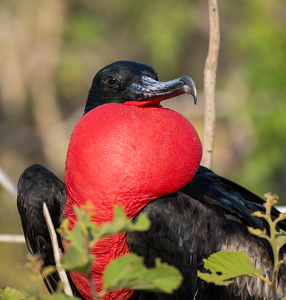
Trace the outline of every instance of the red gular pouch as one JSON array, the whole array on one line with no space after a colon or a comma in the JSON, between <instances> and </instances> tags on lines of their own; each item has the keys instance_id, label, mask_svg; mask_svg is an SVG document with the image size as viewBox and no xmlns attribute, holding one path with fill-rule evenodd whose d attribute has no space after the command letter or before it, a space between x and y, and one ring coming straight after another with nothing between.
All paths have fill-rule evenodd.
<instances>
[{"instance_id":1,"label":"red gular pouch","mask_svg":"<svg viewBox=\"0 0 286 300\"><path fill-rule=\"evenodd\" d=\"M124 206L126 215L132 219L148 202L166 194L173 193L191 181L199 166L202 152L201 142L195 129L187 119L174 111L157 106L137 106L135 102L128 102L122 105L114 103L102 105L94 109L84 116L76 126L72 135L67 156L65 179L69 204L83 205L88 199L92 201L97 209L96 221L100 223L112 220L113 208L115 204Z\"/></svg>"}]
</instances>

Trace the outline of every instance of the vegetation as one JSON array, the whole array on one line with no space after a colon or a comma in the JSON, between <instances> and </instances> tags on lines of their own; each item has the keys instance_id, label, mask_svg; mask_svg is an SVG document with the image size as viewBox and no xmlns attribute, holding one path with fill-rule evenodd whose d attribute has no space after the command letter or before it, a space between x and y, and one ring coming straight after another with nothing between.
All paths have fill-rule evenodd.
<instances>
[{"instance_id":1,"label":"vegetation","mask_svg":"<svg viewBox=\"0 0 286 300\"><path fill-rule=\"evenodd\" d=\"M77 221L73 229L69 230L69 220L64 220L59 231L66 241L67 253L63 254L62 261L58 267L63 268L69 271L76 271L81 273L88 279L91 292L94 300L98 299L113 290L117 290L122 288L170 293L179 287L183 279L181 273L174 267L162 262L157 258L154 268L148 269L144 266L143 259L135 254L128 254L112 261L107 267L104 272L104 278L103 282L104 290L98 294L92 280L91 266L96 258L91 252L97 241L103 238L120 233L134 231L146 231L150 226L150 221L143 213L139 215L135 224L131 220L126 218L122 207L115 206L114 211L114 220L99 226L90 220L94 214L94 210L91 210L92 204L88 203L85 207L74 207ZM33 286L26 291L26 295L9 286L0 290L0 298L4 300L16 300L25 299L29 300L44 299L50 300L55 299L59 300L64 299L68 299L62 292L63 287L60 283L58 292L50 296L41 296L39 287L40 273L41 263L36 257L31 259L30 267L34 268L36 274ZM55 267L49 266L42 271L47 275L55 271Z\"/></svg>"},{"instance_id":2,"label":"vegetation","mask_svg":"<svg viewBox=\"0 0 286 300\"><path fill-rule=\"evenodd\" d=\"M63 255L61 266L67 270L81 272L88 279L94 300L98 299L110 291L123 288L143 290L171 293L180 286L182 280L182 276L178 270L173 267L159 261L158 259L155 264L155 268L148 269L144 266L143 259L135 254L131 254L125 255L111 262L107 267L104 273L103 290L98 294L93 283L91 273L91 266L95 259L91 252L96 242L100 239L115 234L137 230L142 231L146 230L150 227L150 222L144 214L140 214L135 224L125 217L123 208L115 206L114 212L115 216L112 222L106 223L99 227L95 223L91 222L91 218L94 214L91 209L91 202L84 207L80 208L74 207L77 218L77 222L72 230L69 229L69 221L65 219L59 231L67 242L67 253ZM278 218L273 221L271 217L271 207L277 203L276 197L266 193L267 201L264 205L266 209L266 213L256 212L252 215L265 219L269 223L270 231L270 236L266 235L266 230L263 231L249 227L249 232L261 238L268 240L273 250L274 264L272 280L262 276L262 270L254 268L250 259L246 256L244 251L222 251L211 255L208 259L204 259L204 265L205 269L211 271L207 273L198 272L198 276L207 282L211 282L217 285L227 285L233 282L235 277L244 277L246 276L258 278L266 282L272 290L274 300L278 299L276 287L277 286L279 269L285 262L285 257L280 260L279 255L280 250L286 243L286 232L282 230L277 231L277 224L282 220L286 219L286 213L280 214ZM0 296L3 300L38 299L66 299L66 297L62 292L63 285L59 285L59 289L57 293L53 295L44 297L40 295L39 283L41 279L39 275L40 263L35 257L29 265L34 267L37 273L34 285L26 292L28 296L12 288L8 287L0 289ZM47 274L54 271L54 267L48 267L43 271Z\"/></svg>"},{"instance_id":3,"label":"vegetation","mask_svg":"<svg viewBox=\"0 0 286 300\"><path fill-rule=\"evenodd\" d=\"M247 276L261 279L269 285L272 290L273 300L278 299L276 287L277 286L279 269L285 262L285 255L280 261L279 256L280 249L286 244L286 232L282 230L277 231L276 227L279 221L286 219L286 213L281 213L277 219L272 220L271 215L271 207L277 203L276 198L278 197L266 193L267 201L264 205L266 209L265 214L258 211L254 212L253 215L264 219L268 222L270 229L270 236L266 235L266 230L255 229L249 226L249 232L259 237L268 240L273 250L274 262L273 272L271 281L265 277L262 276L262 269L255 269L252 264L251 260L246 256L244 251L222 251L211 255L208 259L204 259L204 267L212 273L209 274L198 271L198 276L207 282L211 282L217 285L227 285L233 282L233 278ZM282 299L286 300L286 297Z\"/></svg>"}]
</instances>

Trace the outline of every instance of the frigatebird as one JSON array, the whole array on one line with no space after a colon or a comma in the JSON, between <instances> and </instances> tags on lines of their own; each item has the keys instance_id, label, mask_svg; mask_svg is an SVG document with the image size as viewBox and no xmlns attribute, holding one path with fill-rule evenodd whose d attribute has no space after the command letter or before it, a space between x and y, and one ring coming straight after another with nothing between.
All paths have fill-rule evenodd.
<instances>
[{"instance_id":1,"label":"frigatebird","mask_svg":"<svg viewBox=\"0 0 286 300\"><path fill-rule=\"evenodd\" d=\"M45 201L51 214L55 228L59 227L64 217L74 222L73 204L82 205L88 200L93 200L98 210L94 221L100 224L112 219L112 204L123 204L127 217L135 219L141 210L150 218L152 224L148 232L136 232L116 236L98 245L94 251L98 258L92 269L95 283L100 292L101 286L101 274L108 261L129 251L134 252L144 257L146 266L153 267L156 256L178 268L184 276L183 284L172 295L124 290L108 294L104 299L262 299L272 299L271 290L260 280L252 278L237 278L234 283L227 287L221 287L206 283L197 277L197 270L204 270L203 259L220 250L244 250L251 259L255 267L262 268L263 275L270 278L273 267L272 252L268 242L250 234L246 226L269 230L268 224L250 214L255 211L263 211L264 200L242 187L226 179L199 165L201 157L201 145L195 129L184 117L170 110L162 108L160 101L186 93L192 94L196 103L196 91L194 81L188 76L166 82L159 82L156 72L148 65L127 61L119 61L104 67L94 77L85 108L84 115L77 125L72 135L67 156L65 176L65 184L43 166L33 165L25 170L19 179L17 204L28 249L33 254L39 254L45 265L55 265L49 234L43 216L42 206ZM90 300L90 291L84 279L80 274L72 272L68 274L74 294ZM50 293L56 290L59 279L57 272L43 278ZM278 292L280 299L286 293L285 268L281 268ZM279 211L273 207L272 214L274 218L278 216ZM286 231L286 223L282 221L278 225ZM64 251L60 236L58 236L60 247ZM283 247L281 254L286 253Z\"/></svg>"}]
</instances>

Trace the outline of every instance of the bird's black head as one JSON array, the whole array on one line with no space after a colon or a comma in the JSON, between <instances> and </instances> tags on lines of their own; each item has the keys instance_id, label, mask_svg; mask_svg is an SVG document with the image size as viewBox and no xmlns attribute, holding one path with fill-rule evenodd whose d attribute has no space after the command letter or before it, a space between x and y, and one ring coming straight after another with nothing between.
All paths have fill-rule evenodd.
<instances>
[{"instance_id":1,"label":"bird's black head","mask_svg":"<svg viewBox=\"0 0 286 300\"><path fill-rule=\"evenodd\" d=\"M84 113L85 113L102 104L109 103L123 103L129 101L149 102L153 100L157 100L157 102L185 93L189 93L193 95L196 103L196 90L194 82L190 77L186 76L167 82L158 82L158 77L154 69L147 65L130 61L118 61L104 67L94 77L88 96Z\"/></svg>"}]
</instances>

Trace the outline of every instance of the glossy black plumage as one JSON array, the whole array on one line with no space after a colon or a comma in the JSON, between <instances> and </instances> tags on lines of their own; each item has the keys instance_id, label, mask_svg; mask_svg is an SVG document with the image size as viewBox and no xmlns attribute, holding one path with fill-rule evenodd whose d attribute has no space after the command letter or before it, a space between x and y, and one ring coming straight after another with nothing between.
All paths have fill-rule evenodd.
<instances>
[{"instance_id":1,"label":"glossy black plumage","mask_svg":"<svg viewBox=\"0 0 286 300\"><path fill-rule=\"evenodd\" d=\"M147 265L151 267L156 256L180 269L184 276L184 284L172 295L156 295L152 293L134 293L131 299L194 299L270 299L269 290L253 279L237 279L234 285L227 288L219 287L203 282L196 276L197 270L202 270L203 266L202 259L219 250L244 250L252 257L254 264L262 266L264 273L269 273L272 267L272 255L271 250L267 242L250 235L247 230L247 226L268 230L268 225L264 221L251 216L251 212L258 210L264 210L262 199L238 185L222 177L203 167L199 168L192 181L176 193L164 196L149 203L143 210L148 215L152 222L150 230L144 233L132 233L127 235L130 250L144 256ZM19 181L18 188L18 207L27 244L31 253L41 255L45 265L54 263L49 235L45 223L42 211L43 202L46 202L52 216L55 227L59 227L63 216L63 210L65 203L65 194L64 185L58 178L45 168L38 165L33 165L24 171ZM108 66L95 75L85 108L85 113L97 106L105 103L114 102L123 103L128 100L144 99L144 94L134 90L135 85L142 84L141 76L148 76L153 80L157 80L157 75L151 67L131 62L119 62ZM44 280L51 293L57 288L58 274L54 274ZM281 270L280 279L280 295L286 293L284 286L286 273L285 268ZM279 226L286 231L286 222L280 222ZM278 211L273 209L273 217L278 217ZM74 294L79 294L73 284ZM254 293L257 297L250 297Z\"/></svg>"},{"instance_id":2,"label":"glossy black plumage","mask_svg":"<svg viewBox=\"0 0 286 300\"><path fill-rule=\"evenodd\" d=\"M43 213L43 205L45 202L50 213L54 227L59 228L64 216L63 211L66 202L65 191L65 185L51 172L42 166L40 165L32 165L23 172L18 182L18 191L17 204L19 213L21 218L22 226L27 246L31 255L37 255L43 260L43 268L50 265L55 265L55 263L51 241L49 233ZM58 273L56 272L43 279L50 293L54 293L57 289L59 278ZM74 295L80 296L80 295L76 288L72 283L69 274L68 275ZM58 241L61 251L64 251L60 237L58 234Z\"/></svg>"},{"instance_id":3,"label":"glossy black plumage","mask_svg":"<svg viewBox=\"0 0 286 300\"><path fill-rule=\"evenodd\" d=\"M142 75L148 76L153 79L158 80L157 74L154 69L147 65L139 64L133 64L135 62L123 61L111 64L98 71L92 82L91 88L89 92L85 108L84 113L86 113L97 106L107 103L123 103L130 100L135 100L134 94L129 91L130 86L134 83L135 78L141 79ZM116 79L111 83L115 83L110 85L110 79Z\"/></svg>"}]
</instances>

